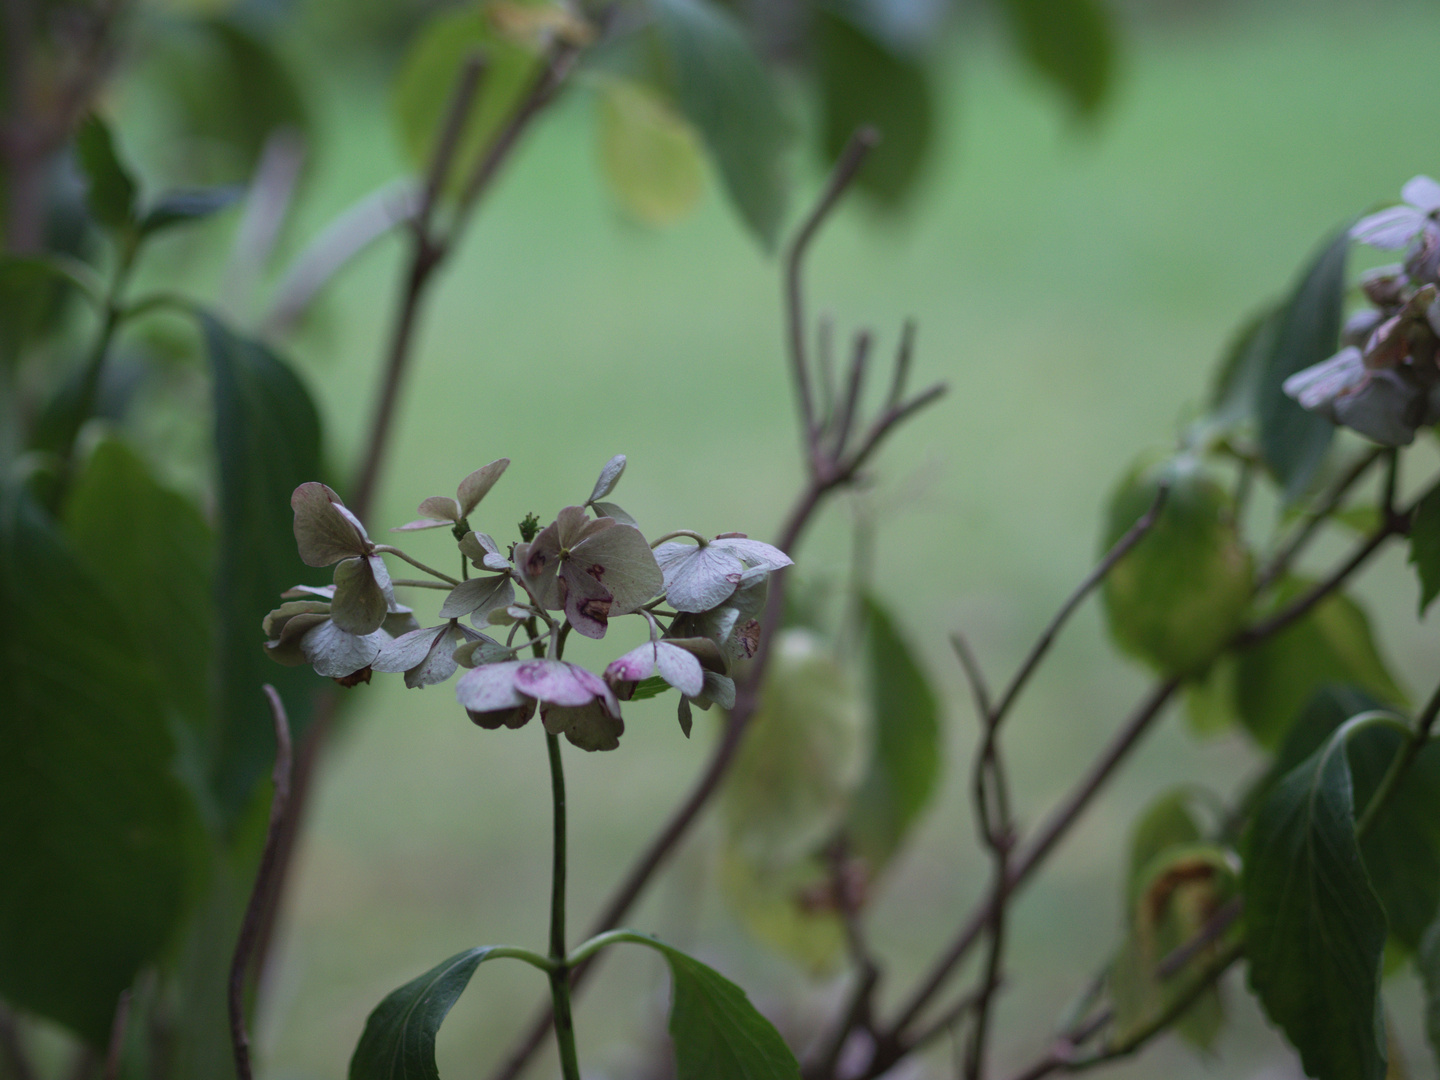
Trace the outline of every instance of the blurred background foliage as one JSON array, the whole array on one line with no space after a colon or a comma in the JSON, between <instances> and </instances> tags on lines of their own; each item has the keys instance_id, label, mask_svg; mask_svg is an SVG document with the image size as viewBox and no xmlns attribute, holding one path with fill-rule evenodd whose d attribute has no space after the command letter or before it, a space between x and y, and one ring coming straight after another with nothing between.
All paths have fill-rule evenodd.
<instances>
[{"instance_id":1,"label":"blurred background foliage","mask_svg":"<svg viewBox=\"0 0 1440 1080\"><path fill-rule=\"evenodd\" d=\"M600 45L503 175L430 302L372 534L408 519L414 503L502 453L518 463L486 505L498 537L524 515L579 501L601 461L627 453L626 508L640 520L771 535L798 480L773 250L857 122L875 122L885 139L815 256L813 296L843 330L873 322L885 348L907 314L919 320L918 371L951 382L952 397L887 449L872 487L844 503L797 554L812 625L847 626L844 592L857 563L898 624L868 623L913 644L939 692L940 794L871 900L876 948L890 959L886 985L904 986L985 886L961 779L974 731L945 633L963 628L992 670L1003 674L1095 556L1114 479L1197 411L1234 326L1288 289L1319 238L1439 164L1429 102L1440 15L1426 3L1057 0L788 2L664 0L630 32ZM73 668L100 673L70 711L135 733L137 813L186 847L152 851L126 948L97 979L104 993L159 956L168 977L141 986L179 1027L217 1023L222 972L263 820L270 737L259 698L188 744L144 717L157 693L184 715L195 686L124 682L143 657L73 646L76 625L46 613L78 610L168 657L202 645L179 625L236 638L227 655L259 656L243 636L266 582L214 583L262 544L281 587L303 579L282 503L256 518L244 494L339 472L359 455L401 263L400 245L382 235L403 212L463 56L481 46L490 62L466 145L481 146L534 70L536 35L590 32L552 8L370 0L201 0L91 5L51 1L6 5L5 247L63 255L111 275L130 225L106 231L71 136L93 103L140 188L127 205L155 214L171 193L248 185L146 243L129 290L178 289L221 317L199 323L161 312L136 320L114 347L83 442L95 450L62 511L5 532L7 560L68 552L43 605L8 593L7 666L64 650ZM548 837L543 756L525 733L478 736L444 692L417 695L381 684L355 690L321 776L257 1023L261 1067L273 1078L335 1076L378 998L440 956L478 942L541 940ZM1152 740L1015 912L1012 986L996 1019L1000 1071L1027 1058L1071 995L1120 943L1130 821L1160 790L1191 780L1231 793L1264 764L1233 727L1200 739L1175 716ZM688 844L636 919L727 970L799 1045L836 1005L834 923L796 922L781 898L805 882L760 883L736 849L775 838L732 809ZM684 742L662 704L630 706L624 755L588 756L572 768L572 920L582 925L697 769L714 724ZM1037 820L1143 684L1085 611L1015 719L1009 755L1022 825ZM6 264L0 450L8 464L59 446L93 329L79 300ZM596 1075L643 1076L663 1045L664 969L640 955L613 959L578 1006L579 1037ZM1293 1059L1237 982L1222 988L1231 1019L1205 1059L1169 1039L1114 1071L1120 1076L1298 1076ZM1433 641L1413 621L1413 585L1395 552L1366 574L1359 589L1402 691L1433 681ZM441 1070L488 1068L533 1008L528 994L483 973L440 1037ZM84 835L111 812L120 772L101 744L63 794ZM179 554L150 558L152 578L105 583L105 568L142 512ZM75 1009L10 980L24 1007L102 1041L109 1014ZM857 716L824 708L831 771L853 784ZM209 1030L177 1057L177 1076L228 1070L224 1029ZM733 53L717 82L685 50L717 19ZM800 628L786 640L805 712L804 679L834 683ZM1394 1014L1399 1057L1419 1076L1429 1067L1410 1006ZM43 1019L26 1032L47 1065L68 1063L68 1034ZM817 787L783 812L834 815L833 794ZM132 604L139 580L165 581L163 611ZM257 662L235 672L233 692L286 673ZM238 429L217 395L229 377L247 410ZM914 1075L950 1075L944 1044ZM211 594L244 601L212 624ZM771 730L786 752L816 732ZM305 682L284 689L303 728ZM89 738L82 726L60 731L72 756ZM80 109L42 90L77 85ZM0 973L41 961L7 951ZM20 122L54 113L54 131Z\"/></svg>"}]
</instances>

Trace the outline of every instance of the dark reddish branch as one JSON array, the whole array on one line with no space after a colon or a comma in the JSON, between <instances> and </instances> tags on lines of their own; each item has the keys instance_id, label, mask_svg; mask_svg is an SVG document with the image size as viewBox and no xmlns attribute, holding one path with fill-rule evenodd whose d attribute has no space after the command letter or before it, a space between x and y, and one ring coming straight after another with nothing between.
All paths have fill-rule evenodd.
<instances>
[{"instance_id":1,"label":"dark reddish branch","mask_svg":"<svg viewBox=\"0 0 1440 1080\"><path fill-rule=\"evenodd\" d=\"M272 882L281 867L278 857L280 838L285 829L290 809L291 743L288 720L283 703L273 686L266 684L263 688L270 706L277 744L276 758L272 774L274 788L265 843L255 881L246 908L231 964L228 987L228 1002L233 1055L238 1080L252 1080L248 1035L245 1024L244 1000L247 977L256 954L266 898L273 895Z\"/></svg>"}]
</instances>

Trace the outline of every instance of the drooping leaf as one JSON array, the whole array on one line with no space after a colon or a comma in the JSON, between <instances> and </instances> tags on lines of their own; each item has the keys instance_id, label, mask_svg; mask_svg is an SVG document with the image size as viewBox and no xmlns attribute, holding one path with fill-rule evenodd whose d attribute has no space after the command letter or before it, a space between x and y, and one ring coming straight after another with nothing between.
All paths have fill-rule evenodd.
<instances>
[{"instance_id":1,"label":"drooping leaf","mask_svg":"<svg viewBox=\"0 0 1440 1080\"><path fill-rule=\"evenodd\" d=\"M0 490L0 604L6 613L0 635L0 738L6 750L0 754L0 855L0 994L13 1005L64 1024L93 1046L104 1048L118 996L170 940L182 912L200 831L194 805L175 775L175 753L158 684L140 644L120 629L126 621L53 524L20 491Z\"/></svg>"},{"instance_id":2,"label":"drooping leaf","mask_svg":"<svg viewBox=\"0 0 1440 1080\"><path fill-rule=\"evenodd\" d=\"M1008 18L1019 50L1026 62L1067 97L1079 114L1093 115L1103 102L1112 83L1115 58L1115 30L1107 10L1099 0L1000 0L1000 5Z\"/></svg>"},{"instance_id":3,"label":"drooping leaf","mask_svg":"<svg viewBox=\"0 0 1440 1080\"><path fill-rule=\"evenodd\" d=\"M1202 839L1202 828L1192 808L1196 792L1191 787L1180 787L1165 793L1153 801L1131 829L1129 871L1127 875L1127 906L1133 909L1155 862L1171 848L1193 845Z\"/></svg>"},{"instance_id":4,"label":"drooping leaf","mask_svg":"<svg viewBox=\"0 0 1440 1080\"><path fill-rule=\"evenodd\" d=\"M1289 500L1300 496L1313 478L1331 442L1335 425L1323 417L1307 411L1282 391L1282 383L1293 374L1333 356L1339 344L1349 238L1344 229L1320 248L1282 309L1272 349L1260 370L1256 402L1260 449L1265 462L1275 474Z\"/></svg>"},{"instance_id":5,"label":"drooping leaf","mask_svg":"<svg viewBox=\"0 0 1440 1080\"><path fill-rule=\"evenodd\" d=\"M90 212L97 222L107 229L117 231L129 229L134 222L137 187L135 180L118 156L110 128L100 117L92 113L83 121L76 135L76 150L87 184L86 200Z\"/></svg>"},{"instance_id":6,"label":"drooping leaf","mask_svg":"<svg viewBox=\"0 0 1440 1080\"><path fill-rule=\"evenodd\" d=\"M1279 747L1288 729L1317 690L1328 684L1344 684L1361 688L1387 704L1403 705L1405 697L1390 675L1373 638L1367 616L1354 600L1338 592L1324 599L1294 624L1239 655L1236 684L1236 703L1240 719L1252 736L1265 748ZM1274 609L1279 611L1304 593L1311 584L1295 578L1276 589Z\"/></svg>"},{"instance_id":7,"label":"drooping leaf","mask_svg":"<svg viewBox=\"0 0 1440 1080\"><path fill-rule=\"evenodd\" d=\"M471 55L482 55L485 63L482 85L470 108L457 146L447 191L462 187L464 172L495 135L524 92L537 68L537 56L496 32L486 12L479 6L463 6L440 11L421 28L407 50L395 80L392 108L403 151L414 168L424 171L432 157L463 65Z\"/></svg>"},{"instance_id":8,"label":"drooping leaf","mask_svg":"<svg viewBox=\"0 0 1440 1080\"><path fill-rule=\"evenodd\" d=\"M775 638L759 707L722 791L722 809L728 836L736 849L762 867L784 867L805 858L835 831L859 776L863 712L858 693L842 667L813 634L798 630L785 630Z\"/></svg>"},{"instance_id":9,"label":"drooping leaf","mask_svg":"<svg viewBox=\"0 0 1440 1080\"><path fill-rule=\"evenodd\" d=\"M1386 934L1385 913L1368 880L1354 831L1355 817L1351 771L1344 744L1350 728L1339 730L1323 747L1285 776L1258 808L1247 832L1244 851L1245 938L1250 983L1268 1014L1299 1051L1307 1073L1322 1080L1381 1080L1386 1071L1386 1038L1379 993L1380 969Z\"/></svg>"},{"instance_id":10,"label":"drooping leaf","mask_svg":"<svg viewBox=\"0 0 1440 1080\"><path fill-rule=\"evenodd\" d=\"M815 15L814 42L821 109L821 153L826 166L834 163L857 128L867 124L878 130L881 140L857 175L855 184L885 205L897 205L911 192L926 160L933 135L935 104L928 74L921 65L870 34L860 24L821 8Z\"/></svg>"},{"instance_id":11,"label":"drooping leaf","mask_svg":"<svg viewBox=\"0 0 1440 1080\"><path fill-rule=\"evenodd\" d=\"M446 1016L465 989L479 964L490 958L494 948L486 946L473 948L457 954L387 995L371 1013L350 1062L348 1080L440 1080L435 1057L436 1035Z\"/></svg>"},{"instance_id":12,"label":"drooping leaf","mask_svg":"<svg viewBox=\"0 0 1440 1080\"><path fill-rule=\"evenodd\" d=\"M780 107L781 95L732 14L712 0L650 0L666 63L666 73L680 109L704 138L732 202L750 229L767 248L775 246L788 197L784 158L793 132Z\"/></svg>"},{"instance_id":13,"label":"drooping leaf","mask_svg":"<svg viewBox=\"0 0 1440 1080\"><path fill-rule=\"evenodd\" d=\"M294 736L302 738L310 720L310 701L316 687L313 675L301 668L284 670L263 656L261 622L285 589L310 577L298 555L292 532L291 492L320 473L320 433L318 413L304 385L282 361L262 345L240 338L211 316L202 316L201 323L213 377L216 451L219 473L217 579L219 684L218 719L212 778L222 812L233 815L244 805L256 783L268 770L274 753L268 706L258 687L273 682L286 704Z\"/></svg>"},{"instance_id":14,"label":"drooping leaf","mask_svg":"<svg viewBox=\"0 0 1440 1080\"><path fill-rule=\"evenodd\" d=\"M181 496L162 487L135 453L115 439L99 443L74 485L65 509L65 532L119 615L120 623L109 631L122 633L149 657L165 703L203 740L208 733L212 712L214 613L214 536L197 508Z\"/></svg>"},{"instance_id":15,"label":"drooping leaf","mask_svg":"<svg viewBox=\"0 0 1440 1080\"><path fill-rule=\"evenodd\" d=\"M785 956L815 977L833 974L845 956L845 929L833 896L830 868L823 857L812 857L782 868L766 868L727 844L720 856L718 880L728 907L746 932L759 942Z\"/></svg>"},{"instance_id":16,"label":"drooping leaf","mask_svg":"<svg viewBox=\"0 0 1440 1080\"><path fill-rule=\"evenodd\" d=\"M869 691L872 732L868 765L853 798L845 829L855 850L878 870L897 850L938 789L941 767L939 700L928 677L887 611L871 596L864 601L866 661L870 672Z\"/></svg>"},{"instance_id":17,"label":"drooping leaf","mask_svg":"<svg viewBox=\"0 0 1440 1080\"><path fill-rule=\"evenodd\" d=\"M617 80L604 88L599 101L599 148L602 171L624 210L641 223L657 226L671 225L685 217L699 201L704 189L704 157L696 132L674 107L651 88L631 80ZM603 498L608 491L591 497L591 502Z\"/></svg>"},{"instance_id":18,"label":"drooping leaf","mask_svg":"<svg viewBox=\"0 0 1440 1080\"><path fill-rule=\"evenodd\" d=\"M139 223L140 235L148 235L179 225L202 220L234 204L245 191L238 185L225 186L171 191L160 196L146 211Z\"/></svg>"},{"instance_id":19,"label":"drooping leaf","mask_svg":"<svg viewBox=\"0 0 1440 1080\"><path fill-rule=\"evenodd\" d=\"M1409 540L1409 562L1415 565L1421 586L1419 612L1422 617L1430 604L1440 592L1440 485L1436 485L1421 499L1413 515Z\"/></svg>"},{"instance_id":20,"label":"drooping leaf","mask_svg":"<svg viewBox=\"0 0 1440 1080\"><path fill-rule=\"evenodd\" d=\"M1151 508L1161 482L1169 483L1167 499L1153 526L1111 571L1102 592L1111 635L1122 649L1165 673L1186 674L1202 670L1240 626L1251 600L1252 559L1236 527L1230 495L1189 454L1160 465L1135 469L1122 482L1111 501L1102 550L1108 550Z\"/></svg>"}]
</instances>

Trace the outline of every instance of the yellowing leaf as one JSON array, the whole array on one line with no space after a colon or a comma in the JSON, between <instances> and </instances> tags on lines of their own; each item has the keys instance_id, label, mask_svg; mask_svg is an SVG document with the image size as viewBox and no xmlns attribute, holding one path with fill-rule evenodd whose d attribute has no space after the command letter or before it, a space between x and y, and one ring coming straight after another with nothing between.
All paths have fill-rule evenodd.
<instances>
[{"instance_id":1,"label":"yellowing leaf","mask_svg":"<svg viewBox=\"0 0 1440 1080\"><path fill-rule=\"evenodd\" d=\"M820 858L809 859L797 866L777 871L766 871L734 846L727 846L722 853L719 873L722 891L733 914L752 937L787 957L816 976L833 973L844 954L844 928L831 896L828 869Z\"/></svg>"},{"instance_id":2,"label":"yellowing leaf","mask_svg":"<svg viewBox=\"0 0 1440 1080\"><path fill-rule=\"evenodd\" d=\"M599 148L603 173L626 212L645 224L660 226L675 223L691 211L700 199L704 185L703 151L693 128L662 96L644 85L621 79L607 86L600 97Z\"/></svg>"}]
</instances>

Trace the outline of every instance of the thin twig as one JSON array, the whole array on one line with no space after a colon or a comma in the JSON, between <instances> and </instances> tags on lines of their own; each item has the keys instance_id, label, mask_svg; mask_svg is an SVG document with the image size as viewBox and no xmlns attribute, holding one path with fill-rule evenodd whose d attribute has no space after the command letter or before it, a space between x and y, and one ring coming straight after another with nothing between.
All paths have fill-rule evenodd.
<instances>
[{"instance_id":1,"label":"thin twig","mask_svg":"<svg viewBox=\"0 0 1440 1080\"><path fill-rule=\"evenodd\" d=\"M984 719L991 715L991 696L983 672L973 651L966 638L960 632L954 632L949 639L970 685L977 714Z\"/></svg>"},{"instance_id":2,"label":"thin twig","mask_svg":"<svg viewBox=\"0 0 1440 1080\"><path fill-rule=\"evenodd\" d=\"M486 70L486 58L476 51L465 56L447 104L445 114L434 144L419 210L415 218L414 227L423 235L428 236L433 213L451 169L466 123Z\"/></svg>"},{"instance_id":3,"label":"thin twig","mask_svg":"<svg viewBox=\"0 0 1440 1080\"><path fill-rule=\"evenodd\" d=\"M131 989L127 987L119 995L112 1023L103 1070L103 1080L117 1080L119 1073L129 1020L133 995Z\"/></svg>"},{"instance_id":4,"label":"thin twig","mask_svg":"<svg viewBox=\"0 0 1440 1080\"><path fill-rule=\"evenodd\" d=\"M869 332L861 331L854 339L852 358L845 394L838 409L832 447L832 457L839 458L844 454L865 381L872 338Z\"/></svg>"},{"instance_id":5,"label":"thin twig","mask_svg":"<svg viewBox=\"0 0 1440 1080\"><path fill-rule=\"evenodd\" d=\"M1336 510L1353 487L1383 455L1384 449L1377 447L1359 457L1334 484L1313 512L1307 515L1304 523L1256 578L1254 591L1259 594L1275 583L1290 567L1298 554L1313 537L1315 533Z\"/></svg>"},{"instance_id":6,"label":"thin twig","mask_svg":"<svg viewBox=\"0 0 1440 1080\"><path fill-rule=\"evenodd\" d=\"M901 338L893 371L892 383L885 407L889 410L898 407L904 396L912 361L916 329L916 325L913 319L907 319L903 325Z\"/></svg>"},{"instance_id":7,"label":"thin twig","mask_svg":"<svg viewBox=\"0 0 1440 1080\"><path fill-rule=\"evenodd\" d=\"M263 689L268 699L275 731L277 750L272 776L274 788L265 843L235 948L229 975L228 1000L233 1054L238 1080L251 1080L252 1074L244 1011L244 992L246 979L258 940L265 899L271 892L272 878L278 866L277 850L290 805L291 747L289 723L283 703L273 686L265 684Z\"/></svg>"}]
</instances>

